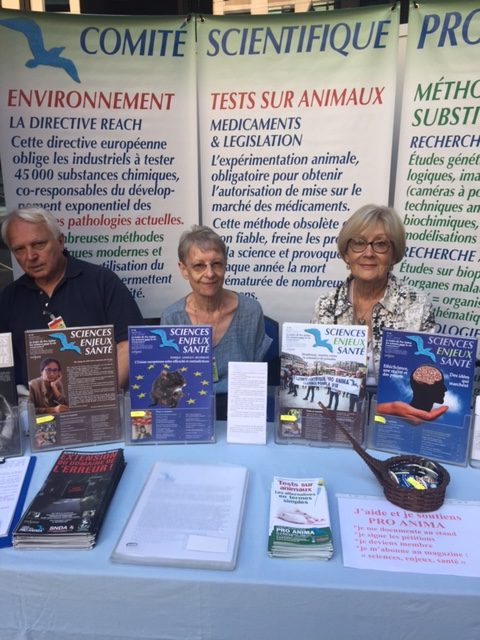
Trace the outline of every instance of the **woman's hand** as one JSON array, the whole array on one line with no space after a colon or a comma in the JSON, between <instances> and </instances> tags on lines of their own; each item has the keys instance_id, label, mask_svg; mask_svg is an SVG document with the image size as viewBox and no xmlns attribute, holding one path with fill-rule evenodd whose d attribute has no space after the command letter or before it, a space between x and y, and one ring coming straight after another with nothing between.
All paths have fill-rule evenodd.
<instances>
[{"instance_id":1,"label":"woman's hand","mask_svg":"<svg viewBox=\"0 0 480 640\"><path fill-rule=\"evenodd\" d=\"M54 413L61 413L65 412L69 410L69 408L67 405L63 404L59 404L59 405L50 408L49 411L49 412Z\"/></svg>"},{"instance_id":2,"label":"woman's hand","mask_svg":"<svg viewBox=\"0 0 480 640\"><path fill-rule=\"evenodd\" d=\"M403 401L391 401L393 402L379 403L376 407L376 412L381 414L394 415L402 418L415 425L416 425L424 421L433 421L448 410L448 406L446 405L427 411L418 409Z\"/></svg>"},{"instance_id":3,"label":"woman's hand","mask_svg":"<svg viewBox=\"0 0 480 640\"><path fill-rule=\"evenodd\" d=\"M54 395L57 400L61 397L62 393L62 391L61 386L59 389L59 387L61 380L62 375L60 373L59 376L54 380L52 380L48 381Z\"/></svg>"}]
</instances>

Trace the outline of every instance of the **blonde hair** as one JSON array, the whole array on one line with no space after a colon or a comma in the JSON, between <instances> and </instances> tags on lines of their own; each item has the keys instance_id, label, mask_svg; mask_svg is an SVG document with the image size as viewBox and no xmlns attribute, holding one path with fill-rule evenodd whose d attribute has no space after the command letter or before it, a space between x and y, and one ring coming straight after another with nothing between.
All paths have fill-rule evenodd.
<instances>
[{"instance_id":1,"label":"blonde hair","mask_svg":"<svg viewBox=\"0 0 480 640\"><path fill-rule=\"evenodd\" d=\"M345 223L341 230L337 239L337 249L344 260L348 250L348 244L351 239L358 236L367 228L375 226L379 222L384 225L386 235L392 243L393 255L393 263L395 264L401 261L405 255L406 245L405 229L403 223L398 214L393 208L372 204L368 204L356 210Z\"/></svg>"}]
</instances>

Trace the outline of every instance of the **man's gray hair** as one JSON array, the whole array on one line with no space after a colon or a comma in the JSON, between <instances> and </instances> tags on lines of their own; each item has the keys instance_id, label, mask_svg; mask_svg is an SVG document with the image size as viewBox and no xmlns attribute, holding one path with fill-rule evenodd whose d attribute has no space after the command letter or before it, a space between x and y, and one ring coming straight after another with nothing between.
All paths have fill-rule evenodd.
<instances>
[{"instance_id":1,"label":"man's gray hair","mask_svg":"<svg viewBox=\"0 0 480 640\"><path fill-rule=\"evenodd\" d=\"M54 215L45 209L38 207L29 207L27 208L21 208L13 210L4 218L1 229L1 235L4 242L9 248L8 234L8 230L11 222L16 219L19 219L32 224L37 224L44 223L50 230L56 238L59 238L63 233Z\"/></svg>"}]
</instances>

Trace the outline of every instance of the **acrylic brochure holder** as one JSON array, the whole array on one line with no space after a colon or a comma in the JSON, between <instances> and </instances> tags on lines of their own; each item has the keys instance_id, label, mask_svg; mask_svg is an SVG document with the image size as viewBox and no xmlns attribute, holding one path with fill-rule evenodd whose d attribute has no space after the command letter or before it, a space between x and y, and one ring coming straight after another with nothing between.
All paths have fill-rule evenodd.
<instances>
[{"instance_id":1,"label":"acrylic brochure holder","mask_svg":"<svg viewBox=\"0 0 480 640\"><path fill-rule=\"evenodd\" d=\"M277 443L293 443L317 446L349 446L347 439L323 413L321 407L325 406L333 412L356 440L363 443L367 399L366 386L368 330L364 325L343 326L296 323L284 323L282 327L281 367L280 385L278 391L277 414L275 437Z\"/></svg>"},{"instance_id":2,"label":"acrylic brochure holder","mask_svg":"<svg viewBox=\"0 0 480 640\"><path fill-rule=\"evenodd\" d=\"M12 406L6 401L4 397L0 395L0 459L10 457L23 455L24 449L24 435L20 426L19 415L19 408L16 406Z\"/></svg>"},{"instance_id":3,"label":"acrylic brochure holder","mask_svg":"<svg viewBox=\"0 0 480 640\"><path fill-rule=\"evenodd\" d=\"M129 326L129 392L125 397L125 440L127 444L211 443L215 441L215 397L212 390L214 385L212 329L211 325L166 325L156 326Z\"/></svg>"},{"instance_id":4,"label":"acrylic brochure holder","mask_svg":"<svg viewBox=\"0 0 480 640\"><path fill-rule=\"evenodd\" d=\"M303 406L286 406L284 402L277 399L276 405L275 440L277 444L296 444L323 447L335 446L344 447L349 447L350 443L343 433L335 427L334 423L325 415L320 406L321 400L316 399L312 402L303 400L306 396L302 396ZM338 420L342 422L345 428L359 443L363 444L365 439L365 428L368 400L364 398L356 403L353 411L339 409L333 410ZM350 399L346 397L339 400L339 406L345 402L350 403ZM325 389L320 391L317 396L322 395L329 396Z\"/></svg>"},{"instance_id":5,"label":"acrylic brochure holder","mask_svg":"<svg viewBox=\"0 0 480 640\"><path fill-rule=\"evenodd\" d=\"M463 422L455 425L437 420L413 422L394 415L389 415L377 412L377 399L374 395L371 401L370 418L366 431L366 441L368 448L393 453L419 455L436 461L455 465L464 466L468 465L470 442L470 436L473 424L473 416L469 414L463 416Z\"/></svg>"},{"instance_id":6,"label":"acrylic brochure holder","mask_svg":"<svg viewBox=\"0 0 480 640\"><path fill-rule=\"evenodd\" d=\"M471 440L470 459L470 463L472 467L480 468L480 395L475 396L475 409L474 414L472 417L472 429Z\"/></svg>"},{"instance_id":7,"label":"acrylic brochure holder","mask_svg":"<svg viewBox=\"0 0 480 640\"><path fill-rule=\"evenodd\" d=\"M139 409L132 409L130 394L125 394L124 403L125 429L125 441L126 445L209 443L216 442L215 431L215 395L210 395L209 407L202 407L198 409L177 407L173 408L150 406Z\"/></svg>"},{"instance_id":8,"label":"acrylic brochure holder","mask_svg":"<svg viewBox=\"0 0 480 640\"><path fill-rule=\"evenodd\" d=\"M25 332L29 397L29 427L32 451L38 451L116 442L123 439L122 411L123 401L118 385L117 356L113 324L55 329L30 330Z\"/></svg>"},{"instance_id":9,"label":"acrylic brochure holder","mask_svg":"<svg viewBox=\"0 0 480 640\"><path fill-rule=\"evenodd\" d=\"M60 449L118 442L123 440L123 394L118 394L116 406L111 406L72 411L56 414L52 413L36 414L34 405L28 401L28 426L31 451L35 453L48 450Z\"/></svg>"},{"instance_id":10,"label":"acrylic brochure holder","mask_svg":"<svg viewBox=\"0 0 480 640\"><path fill-rule=\"evenodd\" d=\"M418 455L441 462L466 466L469 458L477 343L476 339L432 333L394 330L385 328L382 333L377 390L371 409L368 432L368 444L370 448L397 453Z\"/></svg>"}]
</instances>

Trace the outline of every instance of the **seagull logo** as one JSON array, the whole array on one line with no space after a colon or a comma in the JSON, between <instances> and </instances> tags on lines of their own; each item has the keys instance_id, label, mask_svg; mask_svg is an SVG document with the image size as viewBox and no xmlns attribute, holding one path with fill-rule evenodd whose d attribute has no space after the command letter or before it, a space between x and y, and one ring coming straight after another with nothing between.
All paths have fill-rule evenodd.
<instances>
[{"instance_id":1,"label":"seagull logo","mask_svg":"<svg viewBox=\"0 0 480 640\"><path fill-rule=\"evenodd\" d=\"M179 347L174 340L169 339L165 330L161 329L152 329L150 333L156 334L160 339L160 343L158 346L161 348L169 348L169 347L174 349L178 352L180 351Z\"/></svg>"},{"instance_id":2,"label":"seagull logo","mask_svg":"<svg viewBox=\"0 0 480 640\"><path fill-rule=\"evenodd\" d=\"M29 59L25 64L26 67L32 69L41 66L48 66L63 69L75 82L80 83L80 81L77 70L73 61L60 55L65 50L64 46L46 49L44 45L42 33L40 28L35 21L29 18L8 18L0 20L0 24L13 30L21 32L27 39L33 58Z\"/></svg>"},{"instance_id":3,"label":"seagull logo","mask_svg":"<svg viewBox=\"0 0 480 640\"><path fill-rule=\"evenodd\" d=\"M55 339L57 339L60 343L60 352L66 351L70 351L69 350L77 352L79 354L81 354L81 349L76 344L72 342L68 342L67 337L62 333L53 333L48 335Z\"/></svg>"},{"instance_id":4,"label":"seagull logo","mask_svg":"<svg viewBox=\"0 0 480 640\"><path fill-rule=\"evenodd\" d=\"M305 330L305 332L310 334L314 337L315 341L312 347L323 347L333 353L333 348L331 344L326 340L322 339L321 332L318 328L310 328Z\"/></svg>"},{"instance_id":5,"label":"seagull logo","mask_svg":"<svg viewBox=\"0 0 480 640\"><path fill-rule=\"evenodd\" d=\"M411 336L406 336L408 339L415 343L417 349L413 355L425 356L431 358L433 362L436 362L436 355L432 352L430 348L424 348L423 338L419 336L409 335Z\"/></svg>"}]
</instances>

